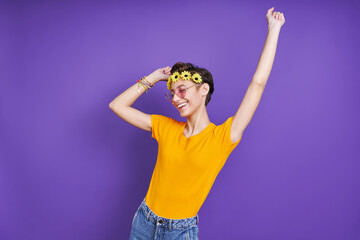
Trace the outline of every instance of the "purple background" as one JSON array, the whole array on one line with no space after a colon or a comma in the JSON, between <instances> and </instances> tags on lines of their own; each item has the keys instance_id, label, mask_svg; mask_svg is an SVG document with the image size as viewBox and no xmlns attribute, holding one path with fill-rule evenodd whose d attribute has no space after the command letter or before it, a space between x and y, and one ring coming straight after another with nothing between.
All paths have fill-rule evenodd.
<instances>
[{"instance_id":1,"label":"purple background","mask_svg":"<svg viewBox=\"0 0 360 240\"><path fill-rule=\"evenodd\" d=\"M190 62L207 69L213 74L215 90L207 109L211 121L218 125L236 113L254 73L267 35L266 11L273 6L285 16L286 21L281 30L272 71L259 105L238 146L231 154L199 212L200 239L293 240L304 239L351 240L360 239L360 182L359 45L359 1L348 1L217 1L62 1L1 1L0 9L0 239L88 239L129 239L132 217L147 192L157 155L157 141L151 138L151 133L137 128L126 122L109 109L108 104L140 78L162 67L171 66L178 61ZM135 102L133 107L149 114L161 114L183 121L178 112L165 98L166 82L160 82Z\"/></svg>"}]
</instances>

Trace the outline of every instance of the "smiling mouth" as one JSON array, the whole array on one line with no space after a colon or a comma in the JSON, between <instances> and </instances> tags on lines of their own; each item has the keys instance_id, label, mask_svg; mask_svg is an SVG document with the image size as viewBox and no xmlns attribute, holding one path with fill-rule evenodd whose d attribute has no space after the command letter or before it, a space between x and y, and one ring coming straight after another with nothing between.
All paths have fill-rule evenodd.
<instances>
[{"instance_id":1,"label":"smiling mouth","mask_svg":"<svg viewBox=\"0 0 360 240\"><path fill-rule=\"evenodd\" d=\"M179 110L183 110L186 106L187 108L188 102L187 102L180 107L178 107Z\"/></svg>"}]
</instances>

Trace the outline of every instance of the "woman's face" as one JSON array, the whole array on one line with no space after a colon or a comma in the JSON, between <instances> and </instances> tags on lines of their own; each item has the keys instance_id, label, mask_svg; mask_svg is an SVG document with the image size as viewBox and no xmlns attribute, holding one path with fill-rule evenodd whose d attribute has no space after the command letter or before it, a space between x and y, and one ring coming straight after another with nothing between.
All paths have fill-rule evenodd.
<instances>
[{"instance_id":1,"label":"woman's face","mask_svg":"<svg viewBox=\"0 0 360 240\"><path fill-rule=\"evenodd\" d=\"M171 92L175 92L175 89L178 89L179 95L184 94L183 98L181 98L176 94L174 94L172 101L172 104L177 108L180 113L181 117L186 117L192 115L197 109L201 107L202 101L202 97L200 93L200 88L198 91L197 88L196 83L190 80L183 80L181 79L171 85ZM181 106L184 102L186 104L185 105L181 107Z\"/></svg>"}]
</instances>

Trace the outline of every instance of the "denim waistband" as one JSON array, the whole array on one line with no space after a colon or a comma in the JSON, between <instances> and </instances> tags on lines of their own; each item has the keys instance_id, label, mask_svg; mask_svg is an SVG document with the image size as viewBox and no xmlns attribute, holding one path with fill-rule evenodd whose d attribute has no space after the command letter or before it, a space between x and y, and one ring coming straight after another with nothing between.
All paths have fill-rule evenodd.
<instances>
[{"instance_id":1,"label":"denim waistband","mask_svg":"<svg viewBox=\"0 0 360 240\"><path fill-rule=\"evenodd\" d=\"M146 219L151 221L155 224L164 226L170 230L176 228L186 228L198 225L199 219L199 217L197 213L196 216L190 218L178 219L172 219L161 217L155 214L149 207L146 203L144 198L142 202L139 207L144 213L146 217Z\"/></svg>"}]
</instances>

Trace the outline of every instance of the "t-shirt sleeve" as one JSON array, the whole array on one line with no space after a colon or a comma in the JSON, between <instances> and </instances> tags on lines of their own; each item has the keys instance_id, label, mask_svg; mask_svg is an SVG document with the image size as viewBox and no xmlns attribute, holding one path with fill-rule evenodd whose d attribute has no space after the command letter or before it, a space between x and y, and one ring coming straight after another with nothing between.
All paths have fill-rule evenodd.
<instances>
[{"instance_id":1,"label":"t-shirt sleeve","mask_svg":"<svg viewBox=\"0 0 360 240\"><path fill-rule=\"evenodd\" d=\"M151 121L152 133L151 137L159 141L161 137L164 137L174 125L176 121L176 120L173 119L162 115L152 114L151 117Z\"/></svg>"},{"instance_id":2,"label":"t-shirt sleeve","mask_svg":"<svg viewBox=\"0 0 360 240\"><path fill-rule=\"evenodd\" d=\"M221 146L222 151L228 154L230 154L235 148L239 143L242 138L242 136L237 142L233 143L232 144L231 137L231 126L233 118L233 116L230 116L225 122L220 125L217 126L215 130L215 134L219 140L220 148Z\"/></svg>"}]
</instances>

